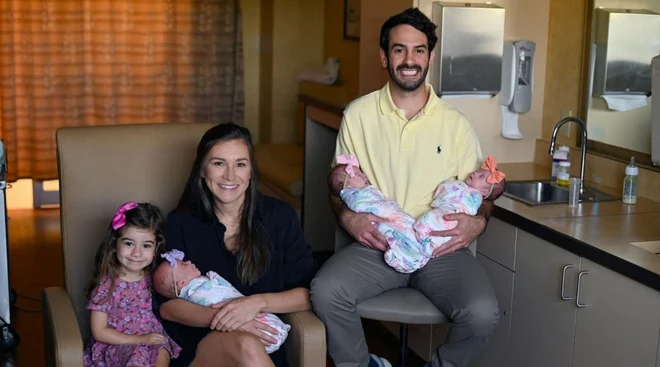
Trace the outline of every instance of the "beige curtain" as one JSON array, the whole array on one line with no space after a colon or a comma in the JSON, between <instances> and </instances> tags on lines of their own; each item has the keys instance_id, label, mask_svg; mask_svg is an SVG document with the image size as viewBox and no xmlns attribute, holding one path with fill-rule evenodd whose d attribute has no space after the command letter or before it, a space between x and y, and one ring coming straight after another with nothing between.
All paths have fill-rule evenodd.
<instances>
[{"instance_id":1,"label":"beige curtain","mask_svg":"<svg viewBox=\"0 0 660 367\"><path fill-rule=\"evenodd\" d=\"M0 0L0 136L7 147L8 179L29 178L40 180L57 178L55 132L57 128L65 126L184 122L234 122L243 125L243 77L240 8L237 0Z\"/></svg>"}]
</instances>

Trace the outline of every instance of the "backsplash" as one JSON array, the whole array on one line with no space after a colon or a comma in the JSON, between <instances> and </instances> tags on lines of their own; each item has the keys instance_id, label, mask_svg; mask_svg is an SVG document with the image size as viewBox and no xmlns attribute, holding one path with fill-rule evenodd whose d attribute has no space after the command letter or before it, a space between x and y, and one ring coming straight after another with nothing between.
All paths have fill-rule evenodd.
<instances>
[{"instance_id":1,"label":"backsplash","mask_svg":"<svg viewBox=\"0 0 660 367\"><path fill-rule=\"evenodd\" d=\"M587 153L586 161L585 178L587 182L597 183L614 189L618 191L622 190L622 184L625 173L625 168L626 164L603 157ZM638 192L638 196L660 202L660 172L652 171L640 167L639 171ZM549 141L542 139L537 139L535 150L534 163L548 167L548 178L551 172L552 158L548 153ZM579 176L580 164L580 149L571 148L571 174L576 177Z\"/></svg>"}]
</instances>

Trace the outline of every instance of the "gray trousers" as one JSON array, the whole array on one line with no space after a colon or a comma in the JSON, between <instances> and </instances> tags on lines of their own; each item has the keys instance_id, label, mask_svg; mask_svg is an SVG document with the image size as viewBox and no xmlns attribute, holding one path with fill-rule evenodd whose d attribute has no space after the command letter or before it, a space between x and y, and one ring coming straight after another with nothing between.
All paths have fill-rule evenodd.
<instances>
[{"instance_id":1,"label":"gray trousers","mask_svg":"<svg viewBox=\"0 0 660 367\"><path fill-rule=\"evenodd\" d=\"M337 367L367 367L369 362L368 351L360 318L356 311L356 304L388 290L409 286L418 290L427 296L441 312L452 320L452 326L445 342L433 354L430 367L466 367L482 350L495 329L499 318L498 303L492 286L488 277L468 248L430 260L425 267L411 274L399 273L384 262L382 252L354 243L332 256L318 272L311 285L311 299L314 310L325 325L327 334L328 352Z\"/></svg>"}]
</instances>

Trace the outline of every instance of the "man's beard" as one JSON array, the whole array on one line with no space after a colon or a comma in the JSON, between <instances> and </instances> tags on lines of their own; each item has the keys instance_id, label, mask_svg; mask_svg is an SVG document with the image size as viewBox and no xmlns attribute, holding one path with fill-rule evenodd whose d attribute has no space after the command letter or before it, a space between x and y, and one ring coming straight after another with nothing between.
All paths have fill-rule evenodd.
<instances>
[{"instance_id":1,"label":"man's beard","mask_svg":"<svg viewBox=\"0 0 660 367\"><path fill-rule=\"evenodd\" d=\"M423 69L420 65L400 64L395 70L388 61L388 65L387 69L390 77L402 90L409 91L413 91L418 89L425 81L426 77L428 73L428 67ZM396 71L400 69L414 69L418 71L419 78L416 80L409 80L405 81L398 78Z\"/></svg>"}]
</instances>

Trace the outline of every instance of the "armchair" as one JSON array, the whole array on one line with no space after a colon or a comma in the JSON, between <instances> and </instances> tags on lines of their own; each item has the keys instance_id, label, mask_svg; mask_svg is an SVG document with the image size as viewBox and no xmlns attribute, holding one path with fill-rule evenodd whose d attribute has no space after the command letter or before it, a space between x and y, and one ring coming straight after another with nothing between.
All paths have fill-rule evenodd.
<instances>
[{"instance_id":1,"label":"armchair","mask_svg":"<svg viewBox=\"0 0 660 367\"><path fill-rule=\"evenodd\" d=\"M159 206L165 215L175 207L193 161L197 144L202 135L213 124L139 124L92 127L78 127L62 128L57 131L57 156L60 182L61 226L65 289L54 287L43 289L42 297L45 348L47 366L69 367L82 366L83 346L90 336L89 315L85 308L84 288L91 277L94 255L108 223L118 205L129 200L148 201ZM283 320L292 326L285 346L291 365L297 367L325 367L326 361L325 328L312 311L286 314Z\"/></svg>"}]
</instances>

